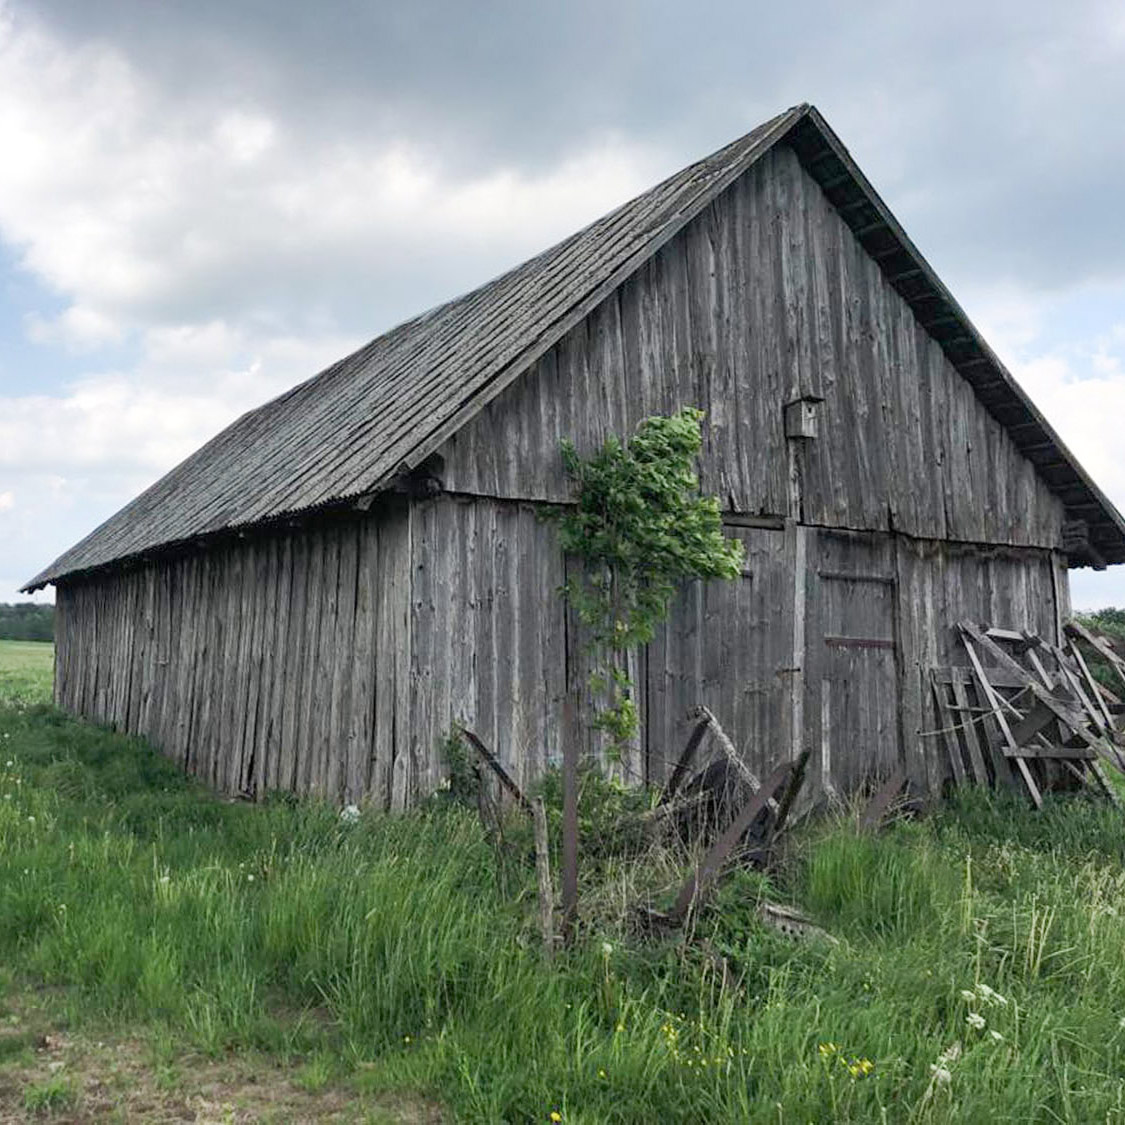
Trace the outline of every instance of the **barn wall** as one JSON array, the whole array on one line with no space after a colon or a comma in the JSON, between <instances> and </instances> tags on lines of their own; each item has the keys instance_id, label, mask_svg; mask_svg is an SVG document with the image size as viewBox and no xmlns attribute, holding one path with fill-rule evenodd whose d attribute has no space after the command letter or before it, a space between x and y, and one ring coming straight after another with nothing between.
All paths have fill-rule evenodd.
<instances>
[{"instance_id":1,"label":"barn wall","mask_svg":"<svg viewBox=\"0 0 1125 1125\"><path fill-rule=\"evenodd\" d=\"M668 776L694 724L691 711L701 703L710 709L733 737L749 765L762 777L789 753L792 740L794 621L793 571L795 546L793 530L726 528L726 533L743 541L746 556L741 577L730 581L697 580L688 584L673 605L668 622L659 629L646 654L644 688L647 717L645 746L649 778L660 781Z\"/></svg>"},{"instance_id":2,"label":"barn wall","mask_svg":"<svg viewBox=\"0 0 1125 1125\"><path fill-rule=\"evenodd\" d=\"M954 625L966 619L1058 637L1056 580L1065 578L1062 557L1040 549L968 546L902 536L789 526L776 528L726 527L746 547L746 562L738 580L688 582L650 645L629 662L642 719L642 744L617 770L627 779L665 779L693 725L692 710L703 703L719 717L752 768L762 776L802 745L812 750L813 788L849 792L871 773L887 775L901 762L922 787L939 787L946 770L942 748L922 734L937 727L928 681L931 666L966 663ZM478 732L523 785L561 756L566 690L579 699L584 750L598 749L585 727L590 711L581 630L557 597L566 572L555 528L528 504L441 496L418 505L413 523L411 755L419 792L436 787L443 771L436 747L455 721ZM805 576L800 596L793 577L801 559Z\"/></svg>"},{"instance_id":3,"label":"barn wall","mask_svg":"<svg viewBox=\"0 0 1125 1125\"><path fill-rule=\"evenodd\" d=\"M516 499L563 500L569 495L557 449L563 436L589 451L610 433L629 433L643 417L697 404L707 412L701 479L729 511L788 515L788 453L782 429L782 405L801 394L823 395L819 439L808 443L803 466L804 521L812 524L877 531L898 529L916 537L1056 547L1060 538L1062 506L953 367L787 147L770 152L444 447L444 481L451 490Z\"/></svg>"},{"instance_id":4,"label":"barn wall","mask_svg":"<svg viewBox=\"0 0 1125 1125\"><path fill-rule=\"evenodd\" d=\"M409 710L409 602L410 518L407 504L388 505L366 517L253 539L231 546L140 567L95 580L66 582L58 590L56 703L73 713L147 738L168 756L221 791L258 793L275 788L322 793L336 800L354 800L366 793L385 805L403 785L407 756L399 754Z\"/></svg>"},{"instance_id":5,"label":"barn wall","mask_svg":"<svg viewBox=\"0 0 1125 1125\"><path fill-rule=\"evenodd\" d=\"M752 768L761 775L802 746L811 749L811 790L848 793L870 775L885 776L902 763L921 788L939 788L946 771L943 748L924 733L937 728L929 682L931 667L967 663L955 626L961 619L1030 631L1057 641L1057 615L1068 608L1055 602L1062 557L1037 549L974 547L913 539L897 534L805 529L803 590L798 596L794 576L799 528L782 531L727 529L745 542L748 557L741 580L689 583L646 654L647 746L650 779L663 778L692 728L691 709L702 702L716 714ZM802 603L804 630L794 629Z\"/></svg>"},{"instance_id":6,"label":"barn wall","mask_svg":"<svg viewBox=\"0 0 1125 1125\"><path fill-rule=\"evenodd\" d=\"M901 762L920 786L937 789L947 770L941 747L928 732L937 729L929 677L932 667L968 664L956 625L965 620L1036 633L1053 642L1059 639L1059 615L1068 612L1057 600L1056 579L1062 556L1035 549L1003 547L987 549L880 533L859 533L819 529L808 547L806 581L807 616L805 673L804 744L812 749L818 782L848 793L868 774L887 775Z\"/></svg>"},{"instance_id":7,"label":"barn wall","mask_svg":"<svg viewBox=\"0 0 1125 1125\"><path fill-rule=\"evenodd\" d=\"M410 755L419 790L434 789L443 772L437 747L455 722L467 725L484 740L522 785L539 774L546 762L561 759L562 704L567 684L567 620L559 589L566 577L556 529L531 505L484 500L469 502L441 496L416 505L413 522L412 549Z\"/></svg>"},{"instance_id":8,"label":"barn wall","mask_svg":"<svg viewBox=\"0 0 1125 1125\"><path fill-rule=\"evenodd\" d=\"M1060 553L999 548L989 551L942 543L910 541L899 537L895 560L899 610L897 636L900 640L900 652L903 741L907 763L915 777L936 789L946 771L945 758L932 737L920 738L918 731L935 731L939 726L928 678L931 667L968 664L955 624L965 620L1011 629L1031 631L1055 643L1062 643L1061 623L1070 613L1065 559Z\"/></svg>"},{"instance_id":9,"label":"barn wall","mask_svg":"<svg viewBox=\"0 0 1125 1125\"><path fill-rule=\"evenodd\" d=\"M59 588L56 702L73 713L143 736L220 791L256 793L278 788L403 808L441 783L440 743L455 722L475 729L524 786L561 757L565 698L569 689L589 716L583 634L557 594L568 573L554 528L532 504L442 495L427 501L394 503L369 516L261 539ZM653 642L629 661L642 718L642 740L617 770L628 780L663 780L689 734L692 708L704 703L718 716L754 770L762 774L803 745L813 750L813 786L848 792L870 773L887 773L901 760L920 784L937 787L946 769L940 749L922 733L936 728L928 679L931 666L965 662L953 626L965 618L1057 637L1057 618L1067 610L1062 556L1035 549L968 547L889 534L804 528L791 524L776 529L727 527L746 546L746 564L738 580L687 583ZM586 749L597 749L584 721L577 729Z\"/></svg>"}]
</instances>

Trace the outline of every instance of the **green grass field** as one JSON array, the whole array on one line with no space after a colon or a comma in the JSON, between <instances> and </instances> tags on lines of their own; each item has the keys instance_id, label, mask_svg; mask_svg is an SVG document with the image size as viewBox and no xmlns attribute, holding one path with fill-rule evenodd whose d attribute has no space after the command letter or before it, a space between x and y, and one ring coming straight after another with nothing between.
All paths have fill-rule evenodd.
<instances>
[{"instance_id":1,"label":"green grass field","mask_svg":"<svg viewBox=\"0 0 1125 1125\"><path fill-rule=\"evenodd\" d=\"M49 697L50 649L0 643L0 1014L0 1119L130 1119L542 1122L1084 1122L1125 1120L1125 820L1105 806L1051 800L1042 814L982 796L874 838L858 836L847 820L805 828L779 873L732 875L684 940L644 941L629 931L626 904L640 882L672 892L679 876L664 853L628 863L606 851L584 896L589 919L579 948L545 965L535 935L534 869L518 824L511 851L498 855L468 811L438 804L404 818L366 813L352 825L327 806L278 798L256 806L219 802L140 742L67 719L40 701ZM762 897L803 907L836 941L793 941L761 925L755 910Z\"/></svg>"},{"instance_id":2,"label":"green grass field","mask_svg":"<svg viewBox=\"0 0 1125 1125\"><path fill-rule=\"evenodd\" d=\"M29 642L0 640L0 704L27 703L50 703L52 696L53 660L53 645L43 642Z\"/></svg>"}]
</instances>

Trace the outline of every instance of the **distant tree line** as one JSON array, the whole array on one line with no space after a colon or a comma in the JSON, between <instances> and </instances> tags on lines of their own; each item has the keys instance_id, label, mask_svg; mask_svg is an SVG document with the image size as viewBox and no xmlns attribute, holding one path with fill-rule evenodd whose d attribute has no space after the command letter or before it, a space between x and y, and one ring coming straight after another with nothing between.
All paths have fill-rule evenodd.
<instances>
[{"instance_id":1,"label":"distant tree line","mask_svg":"<svg viewBox=\"0 0 1125 1125\"><path fill-rule=\"evenodd\" d=\"M1075 613L1076 618L1094 632L1103 635L1117 652L1125 656L1125 609L1110 607L1095 611ZM1083 651L1090 670L1094 678L1111 691L1118 694L1122 692L1121 678L1104 657L1083 645Z\"/></svg>"},{"instance_id":2,"label":"distant tree line","mask_svg":"<svg viewBox=\"0 0 1125 1125\"><path fill-rule=\"evenodd\" d=\"M1117 608L1105 608L1094 612L1078 614L1078 616L1089 625L1092 625L1115 640L1125 641L1125 609Z\"/></svg>"},{"instance_id":3,"label":"distant tree line","mask_svg":"<svg viewBox=\"0 0 1125 1125\"><path fill-rule=\"evenodd\" d=\"M53 605L25 602L12 604L0 603L0 640L37 641L52 641L54 637L54 622L55 610Z\"/></svg>"}]
</instances>

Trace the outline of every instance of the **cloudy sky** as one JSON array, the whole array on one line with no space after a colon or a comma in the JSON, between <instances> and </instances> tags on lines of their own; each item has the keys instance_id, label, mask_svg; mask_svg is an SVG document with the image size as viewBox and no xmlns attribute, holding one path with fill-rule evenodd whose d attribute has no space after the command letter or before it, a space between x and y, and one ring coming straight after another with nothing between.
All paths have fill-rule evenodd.
<instances>
[{"instance_id":1,"label":"cloudy sky","mask_svg":"<svg viewBox=\"0 0 1125 1125\"><path fill-rule=\"evenodd\" d=\"M1125 209L1125 7L1119 0L791 3L570 0L566 3L320 0L0 0L0 601L13 600L17 586L230 420L406 317L485 280L789 105L817 103L942 278L1099 483L1125 509ZM1125 604L1125 569L1073 575L1077 605Z\"/></svg>"}]
</instances>

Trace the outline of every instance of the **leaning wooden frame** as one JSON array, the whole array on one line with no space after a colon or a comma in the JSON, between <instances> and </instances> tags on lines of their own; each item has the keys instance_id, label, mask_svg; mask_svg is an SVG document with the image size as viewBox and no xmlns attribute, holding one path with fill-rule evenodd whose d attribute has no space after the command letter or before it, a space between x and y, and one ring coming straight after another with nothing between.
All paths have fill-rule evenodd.
<instances>
[{"instance_id":1,"label":"leaning wooden frame","mask_svg":"<svg viewBox=\"0 0 1125 1125\"><path fill-rule=\"evenodd\" d=\"M1103 760L1125 773L1125 759L1118 744L1118 728L1102 688L1097 684L1073 641L1065 649L1029 632L961 622L957 627L970 666L931 669L931 680L940 726L928 735L944 740L953 783L1024 789L1035 807L1042 807L1042 789L1066 784L1087 787L1116 805L1119 801L1102 768Z\"/></svg>"}]
</instances>

